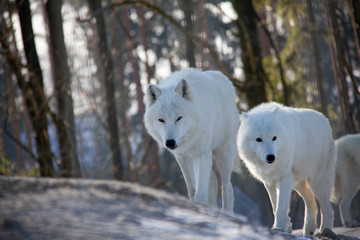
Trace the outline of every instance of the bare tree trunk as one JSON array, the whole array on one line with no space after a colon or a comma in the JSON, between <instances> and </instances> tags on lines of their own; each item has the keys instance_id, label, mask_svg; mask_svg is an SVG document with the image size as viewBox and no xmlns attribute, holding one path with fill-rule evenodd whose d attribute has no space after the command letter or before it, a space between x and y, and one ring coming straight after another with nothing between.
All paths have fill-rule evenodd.
<instances>
[{"instance_id":1,"label":"bare tree trunk","mask_svg":"<svg viewBox=\"0 0 360 240\"><path fill-rule=\"evenodd\" d=\"M356 0L348 0L348 3L350 11L350 15L353 33L354 35L354 40L357 52L357 58L360 63L360 1ZM358 131L360 128L360 89L353 78L352 80L354 96L356 94L353 106L355 123L357 119L357 124L356 124Z\"/></svg>"},{"instance_id":2,"label":"bare tree trunk","mask_svg":"<svg viewBox=\"0 0 360 240\"><path fill-rule=\"evenodd\" d=\"M144 116L143 115L145 111L145 106L143 100L143 95L141 82L140 77L140 72L136 57L135 58L134 52L136 48L135 45L134 40L131 35L130 30L131 32L131 25L126 6L125 6L121 8L121 12L122 18L124 23L125 33L128 39L128 43L129 55L133 73L133 78L136 85L136 94L138 103L138 107L140 116ZM142 130L143 135L144 137L146 131L143 125Z\"/></svg>"},{"instance_id":3,"label":"bare tree trunk","mask_svg":"<svg viewBox=\"0 0 360 240\"><path fill-rule=\"evenodd\" d=\"M357 53L359 59L360 61L360 1L358 0L348 0L348 4L350 9L350 14L353 30L354 34Z\"/></svg>"},{"instance_id":4,"label":"bare tree trunk","mask_svg":"<svg viewBox=\"0 0 360 240\"><path fill-rule=\"evenodd\" d=\"M191 0L180 0L180 5L183 11L185 20L185 28L188 33L194 34L194 25L192 19L192 9L195 5L195 3ZM186 58L189 64L189 67L196 67L195 50L195 44L193 40L189 35L185 35L186 49L185 48L186 54Z\"/></svg>"},{"instance_id":5,"label":"bare tree trunk","mask_svg":"<svg viewBox=\"0 0 360 240\"><path fill-rule=\"evenodd\" d=\"M153 180L157 179L160 175L160 169L159 156L158 152L159 152L158 146L154 140L147 134L145 132L144 138L144 142L147 142L146 146L150 147L148 156L145 156L148 158L150 167L150 174ZM150 81L153 76L153 73L150 68L148 60L148 45L147 36L146 32L147 28L144 16L144 10L143 6L139 6L140 22L140 28L142 41L144 46L145 56L145 63L147 75L147 83L150 84Z\"/></svg>"},{"instance_id":6,"label":"bare tree trunk","mask_svg":"<svg viewBox=\"0 0 360 240\"><path fill-rule=\"evenodd\" d=\"M145 20L144 11L143 5L138 7L138 12L140 19L139 23L140 27L141 37L144 48L145 56L145 64L147 76L147 83L150 84L150 81L153 76L153 72L151 70L148 59L148 52L149 46L148 48L147 33L146 35L147 28Z\"/></svg>"},{"instance_id":7,"label":"bare tree trunk","mask_svg":"<svg viewBox=\"0 0 360 240\"><path fill-rule=\"evenodd\" d=\"M4 73L6 81L7 88L8 102L10 106L11 110L10 116L13 127L14 137L20 141L20 129L19 124L18 115L16 112L17 106L16 108L15 97L15 88L12 81L11 77L12 77L11 73L7 70L9 65L5 62L3 65L4 69ZM25 166L23 154L21 146L17 143L15 147L16 151L17 159L18 166L20 171L25 170ZM15 46L14 48L17 55L17 47L15 41L14 30L12 26L12 22L11 17L9 21L10 23L9 30L11 33L14 40L13 42Z\"/></svg>"},{"instance_id":8,"label":"bare tree trunk","mask_svg":"<svg viewBox=\"0 0 360 240\"><path fill-rule=\"evenodd\" d=\"M315 27L315 21L312 4L311 5L311 0L307 0L306 2L307 6L307 10L309 18L310 26L310 44L314 61L314 65L315 65L313 69L315 72L315 82L316 82L320 100L321 107L321 111L324 115L328 117L327 105L327 101L325 91L324 81L322 71L321 62L319 58L320 54L316 35L314 31Z\"/></svg>"},{"instance_id":9,"label":"bare tree trunk","mask_svg":"<svg viewBox=\"0 0 360 240\"><path fill-rule=\"evenodd\" d=\"M25 54L30 72L30 80L28 83L21 78L21 72L17 74L18 83L26 99L26 102L32 122L35 133L36 147L37 145L38 160L40 167L40 176L54 176L54 170L52 160L52 155L49 138L47 124L47 118L46 114L47 106L44 90L42 74L35 45L34 37L31 18L30 5L28 0L18 0L16 1L19 14L20 22ZM14 62L13 69L19 67Z\"/></svg>"},{"instance_id":10,"label":"bare tree trunk","mask_svg":"<svg viewBox=\"0 0 360 240\"><path fill-rule=\"evenodd\" d=\"M345 77L345 58L342 46L339 27L337 21L335 10L335 4L334 0L328 0L325 7L328 25L334 37L334 40L330 42L330 49L332 64L334 75L335 81L337 86L339 103L341 111L341 115L343 123L345 133L354 133L355 130L350 103L347 83Z\"/></svg>"},{"instance_id":11,"label":"bare tree trunk","mask_svg":"<svg viewBox=\"0 0 360 240\"><path fill-rule=\"evenodd\" d=\"M124 78L122 74L120 66L122 65L120 56L119 55L116 59L116 64L118 69L119 87L122 105L121 109L123 118L122 119L124 134L124 144L126 151L125 155L129 166L130 172L131 177L132 181L137 182L138 180L138 175L136 171L135 165L133 161L131 145L129 140L130 136L130 125L127 116L127 110L129 106L128 102L127 104L126 88L124 84Z\"/></svg>"},{"instance_id":12,"label":"bare tree trunk","mask_svg":"<svg viewBox=\"0 0 360 240\"><path fill-rule=\"evenodd\" d=\"M23 111L23 117L25 132L27 144L28 149L33 149L33 145L32 130L31 120L29 116L29 112L27 106L26 107L26 102L24 97L22 97ZM31 154L28 154L29 160L30 158L29 164L30 168L34 168L36 166L35 161L35 160Z\"/></svg>"},{"instance_id":13,"label":"bare tree trunk","mask_svg":"<svg viewBox=\"0 0 360 240\"><path fill-rule=\"evenodd\" d=\"M27 144L28 149L32 150L34 148L33 147L32 126L31 121L29 114L28 108L26 104L26 100L24 96L22 95L23 115L23 117L25 132ZM13 22L11 16L9 19L9 31L11 32L12 42L11 44L14 46L14 52L15 56L18 56L18 49L16 41L15 32L13 26ZM31 169L35 167L35 160L32 154L28 154L28 156L30 160L29 164Z\"/></svg>"},{"instance_id":14,"label":"bare tree trunk","mask_svg":"<svg viewBox=\"0 0 360 240\"><path fill-rule=\"evenodd\" d=\"M198 0L196 6L197 6L196 13L198 21L196 21L197 25L196 23L197 30L195 31L200 33L200 37L205 41L210 43L211 41L211 36L208 19L207 16L207 10L204 6L205 2L204 0ZM213 58L211 58L206 48L198 48L200 52L200 68L203 70L209 69L213 69L215 68L215 64Z\"/></svg>"},{"instance_id":15,"label":"bare tree trunk","mask_svg":"<svg viewBox=\"0 0 360 240\"><path fill-rule=\"evenodd\" d=\"M130 136L130 128L128 119L127 114L127 110L129 106L127 99L127 95L126 88L124 82L123 69L123 65L120 52L121 47L120 40L118 37L116 29L115 16L113 13L111 17L112 33L113 31L111 45L112 49L115 49L115 56L112 56L115 60L116 69L120 95L121 103L120 107L121 111L121 121L123 128L122 127L123 133L123 137L120 144L125 150L124 155L128 164L128 167L130 171L130 178L125 172L125 177L129 177L130 181L136 182L138 181L138 177L132 155L131 145L129 140Z\"/></svg>"},{"instance_id":16,"label":"bare tree trunk","mask_svg":"<svg viewBox=\"0 0 360 240\"><path fill-rule=\"evenodd\" d=\"M143 97L142 87L140 79L140 72L137 60L134 54L136 48L134 42L133 38L130 33L131 29L131 23L127 13L127 9L124 5L122 8L122 15L124 23L124 30L126 35L128 39L128 43L130 59L133 71L133 75L134 81L136 85L136 93L139 110L139 115L143 118L145 111L145 107ZM149 136L146 132L145 125L141 121L143 141L145 148L144 159L146 157L149 168L148 168L151 179L153 181L158 178L160 174L158 150L157 145L153 139L149 137Z\"/></svg>"},{"instance_id":17,"label":"bare tree trunk","mask_svg":"<svg viewBox=\"0 0 360 240\"><path fill-rule=\"evenodd\" d=\"M48 0L45 5L46 10L50 41L50 51L53 64L52 63L53 69L52 68L53 75L55 96L57 101L57 108L58 112L56 125L58 133L60 149L60 153L62 162L60 167L61 169L61 176L66 177L81 177L81 173L79 161L77 154L75 128L74 121L73 102L71 88L71 79L70 70L67 61L67 55L64 38L62 23L63 23L61 14L62 0Z\"/></svg>"},{"instance_id":18,"label":"bare tree trunk","mask_svg":"<svg viewBox=\"0 0 360 240\"><path fill-rule=\"evenodd\" d=\"M262 18L255 13L255 17L257 18L258 22L261 26L263 32L259 31L257 32L260 33L264 34L267 36L267 40L265 44L263 44L267 46L268 50L267 52L270 54L270 46L271 46L274 51L275 56L279 70L280 80L282 84L283 97L283 101L285 105L289 105L289 97L290 91L285 79L284 70L280 56L278 45L272 40L271 35L265 24L264 25L265 20L265 18L263 22ZM275 89L271 86L271 83L269 83L269 87L273 90ZM276 35L276 31L275 29L275 33ZM274 30L276 27L275 25ZM260 46L262 45L261 43ZM261 50L260 53L261 55Z\"/></svg>"},{"instance_id":19,"label":"bare tree trunk","mask_svg":"<svg viewBox=\"0 0 360 240\"><path fill-rule=\"evenodd\" d=\"M2 160L2 158L6 155L5 148L4 130L2 125L0 128L0 164ZM0 73L0 96L3 100L5 98L2 96L6 96L6 86L5 75L4 73ZM5 106L0 106L0 121L1 125L4 118L4 111L3 107ZM1 55L0 58L0 67L4 65L4 60ZM2 104L8 105L4 102L7 100L3 101L2 99ZM0 24L2 24L2 18L0 17ZM0 10L0 15L1 17L2 12ZM1 32L1 27L0 29L0 34ZM1 38L1 34L0 36Z\"/></svg>"},{"instance_id":20,"label":"bare tree trunk","mask_svg":"<svg viewBox=\"0 0 360 240\"><path fill-rule=\"evenodd\" d=\"M0 128L0 161L1 159L1 158L5 156L5 147L4 142L5 144L4 137L4 132L2 128Z\"/></svg>"},{"instance_id":21,"label":"bare tree trunk","mask_svg":"<svg viewBox=\"0 0 360 240\"><path fill-rule=\"evenodd\" d=\"M268 80L268 78L264 70L262 63L261 49L259 43L257 34L256 13L251 0L240 0L242 1L233 0L232 3L235 10L238 16L236 23L239 30L240 45L242 52L241 57L244 67L245 78L244 89L249 107L250 108L263 102L267 102L267 97L265 89L265 85Z\"/></svg>"},{"instance_id":22,"label":"bare tree trunk","mask_svg":"<svg viewBox=\"0 0 360 240\"><path fill-rule=\"evenodd\" d=\"M105 101L107 116L106 118L108 127L108 132L109 144L111 153L111 157L113 166L113 174L115 179L119 180L123 180L123 172L122 159L121 152L119 144L119 136L117 120L116 108L114 94L114 82L113 67L110 53L108 47L106 33L106 27L105 22L101 8L101 0L88 0L89 6L96 20L96 25L97 31L99 38L99 47L101 54L101 60L104 67L105 73Z\"/></svg>"},{"instance_id":23,"label":"bare tree trunk","mask_svg":"<svg viewBox=\"0 0 360 240\"><path fill-rule=\"evenodd\" d=\"M10 117L13 128L13 131L14 137L20 141L20 129L19 118L17 113L17 109L15 101L16 96L15 95L15 90L9 72L4 67L5 79L6 77L7 92L8 100L10 108ZM24 159L21 146L18 144L15 145L16 156L18 167L20 171L24 171L25 169Z\"/></svg>"}]
</instances>

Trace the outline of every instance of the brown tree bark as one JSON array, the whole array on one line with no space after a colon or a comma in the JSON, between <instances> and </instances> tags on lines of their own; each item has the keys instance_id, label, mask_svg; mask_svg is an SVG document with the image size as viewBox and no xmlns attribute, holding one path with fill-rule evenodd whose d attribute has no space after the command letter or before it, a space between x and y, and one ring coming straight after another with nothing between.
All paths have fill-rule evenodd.
<instances>
[{"instance_id":1,"label":"brown tree bark","mask_svg":"<svg viewBox=\"0 0 360 240\"><path fill-rule=\"evenodd\" d=\"M268 78L264 70L262 63L261 49L259 44L257 32L258 32L258 27L256 23L256 14L251 0L243 0L241 1L233 0L232 3L235 10L238 16L236 23L239 33L240 43L241 51L242 49L241 57L244 67L245 79L243 89L245 93L249 108L251 108L263 102L267 102L267 97L265 89L265 85L268 80Z\"/></svg>"},{"instance_id":2,"label":"brown tree bark","mask_svg":"<svg viewBox=\"0 0 360 240\"><path fill-rule=\"evenodd\" d=\"M140 71L136 57L134 54L136 48L133 37L131 35L131 23L127 12L127 8L124 6L121 10L123 22L124 22L124 28L125 34L128 39L128 45L130 60L133 71L133 79L136 85L136 93L139 111L139 115L143 118L145 111L145 107L143 97L144 96L140 79ZM148 172L150 175L152 181L158 178L160 174L159 163L158 148L156 143L146 132L145 125L141 121L141 126L144 145L145 147L145 151L143 159L147 159Z\"/></svg>"},{"instance_id":3,"label":"brown tree bark","mask_svg":"<svg viewBox=\"0 0 360 240\"><path fill-rule=\"evenodd\" d=\"M54 176L54 170L52 160L52 155L49 138L47 124L47 118L46 114L47 108L47 101L45 97L42 73L35 45L34 37L31 18L30 5L28 0L16 0L20 22L24 49L29 71L29 81L25 81L21 76L21 70L17 75L18 84L26 99L26 103L35 133L35 137L38 157L37 157L40 167L40 176ZM12 67L14 71L19 71L14 68L19 68L19 63L14 62Z\"/></svg>"},{"instance_id":4,"label":"brown tree bark","mask_svg":"<svg viewBox=\"0 0 360 240\"><path fill-rule=\"evenodd\" d=\"M26 100L24 96L22 95L23 116L24 126L27 144L27 148L31 150L33 149L33 136L32 131L33 131L28 109L26 104ZM15 32L14 30L12 18L9 18L9 30L11 33L12 42L11 43L14 47L13 46L15 56L18 56L18 49L16 41ZM28 156L30 160L29 164L30 168L34 168L36 165L36 160L33 156L33 154L28 154Z\"/></svg>"},{"instance_id":5,"label":"brown tree bark","mask_svg":"<svg viewBox=\"0 0 360 240\"><path fill-rule=\"evenodd\" d=\"M27 108L25 99L26 98L22 97L23 111L23 116L24 126L27 144L28 149L33 149L33 142L32 131L33 133L31 121L29 114L29 112ZM36 159L30 154L28 154L29 159L30 159L29 163L29 167L33 169L36 165Z\"/></svg>"},{"instance_id":6,"label":"brown tree bark","mask_svg":"<svg viewBox=\"0 0 360 240\"><path fill-rule=\"evenodd\" d=\"M111 48L115 49L113 57L115 60L116 72L117 76L121 102L120 106L121 116L121 123L123 127L121 130L123 130L123 137L120 145L124 151L124 156L126 159L130 173L125 175L130 181L134 182L138 182L138 177L133 159L131 147L129 139L130 139L130 126L129 121L127 115L127 111L129 104L127 98L127 90L124 83L123 66L120 50L122 46L121 47L120 41L118 37L116 27L117 25L115 21L115 14L112 14L111 18L112 32Z\"/></svg>"},{"instance_id":7,"label":"brown tree bark","mask_svg":"<svg viewBox=\"0 0 360 240\"><path fill-rule=\"evenodd\" d=\"M66 177L80 177L81 173L79 161L77 154L75 128L73 106L73 101L71 91L71 79L70 70L67 61L67 54L64 39L61 11L62 4L62 0L48 0L45 5L47 16L47 21L49 33L50 47L50 53L52 61L52 69L55 95L57 104L57 119L56 124L58 135L60 148L61 162L60 168L61 170L61 176Z\"/></svg>"},{"instance_id":8,"label":"brown tree bark","mask_svg":"<svg viewBox=\"0 0 360 240\"><path fill-rule=\"evenodd\" d=\"M327 0L326 3L325 10L329 28L333 35L333 39L330 43L330 52L332 64L332 67L337 88L339 102L341 113L341 117L343 124L345 133L355 133L355 126L353 120L352 112L350 104L348 88L347 83L345 77L345 66L346 62L341 40L340 31L337 21L335 10L335 0Z\"/></svg>"},{"instance_id":9,"label":"brown tree bark","mask_svg":"<svg viewBox=\"0 0 360 240\"><path fill-rule=\"evenodd\" d=\"M197 18L196 25L196 32L200 33L200 37L205 41L210 43L212 42L208 18L207 17L207 8L203 5L205 4L205 0L198 0L196 3L196 14ZM210 69L215 69L215 66L214 59L210 57L208 50L205 48L197 48L200 53L200 62L198 67L203 70Z\"/></svg>"},{"instance_id":10,"label":"brown tree bark","mask_svg":"<svg viewBox=\"0 0 360 240\"><path fill-rule=\"evenodd\" d=\"M5 142L4 135L5 133L2 125L0 128L0 160L6 155L5 148ZM6 84L5 77L3 73L0 73L0 95L2 99L3 97L1 96L6 96ZM0 119L1 125L4 118L4 111L3 106L0 105ZM1 56L0 58L0 67L3 66L4 62L4 60ZM8 103L6 102L5 104L6 98L5 101L3 99L1 103L6 105ZM0 24L2 20L0 16ZM0 33L2 32L0 28ZM2 14L1 10L0 13L1 14ZM1 34L0 36L1 38Z\"/></svg>"},{"instance_id":11,"label":"brown tree bark","mask_svg":"<svg viewBox=\"0 0 360 240\"><path fill-rule=\"evenodd\" d=\"M5 69L7 69L5 66L4 70L6 81L7 91L7 95L10 108L10 116L11 122L13 129L13 133L14 137L20 141L20 128L19 117L17 113L17 109L15 101L16 98L15 93L15 88L11 79L11 77L8 71ZM24 171L25 169L24 159L22 149L20 145L16 144L15 147L17 164L20 171Z\"/></svg>"},{"instance_id":12,"label":"brown tree bark","mask_svg":"<svg viewBox=\"0 0 360 240\"><path fill-rule=\"evenodd\" d=\"M150 166L149 171L150 175L152 178L152 180L156 180L160 175L160 169L159 156L158 152L159 152L158 146L154 140L146 133L143 137L144 138L144 142L147 142L146 146L150 148L146 157L147 157ZM146 31L147 31L147 27L144 14L144 10L143 6L139 6L140 24L141 38L145 53L145 62L144 62L146 69L147 78L147 82L149 85L152 77L153 77L153 73L151 70L148 59L148 43ZM144 126L142 122L143 127L144 129Z\"/></svg>"},{"instance_id":13,"label":"brown tree bark","mask_svg":"<svg viewBox=\"0 0 360 240\"><path fill-rule=\"evenodd\" d=\"M189 33L194 34L194 25L192 19L193 12L192 9L195 5L195 4L196 3L191 0L180 0L179 2L182 10L184 14L185 26L186 31ZM186 41L185 48L185 55L190 67L196 68L195 50L195 44L193 40L189 35L185 35L185 43Z\"/></svg>"},{"instance_id":14,"label":"brown tree bark","mask_svg":"<svg viewBox=\"0 0 360 240\"><path fill-rule=\"evenodd\" d=\"M260 24L262 31L259 31L258 33L260 37L267 37L267 41L263 39L264 44L260 43L260 45L264 45L267 46L268 52L269 55L270 53L270 45L273 50L274 50L274 54L277 61L277 65L279 69L280 81L282 83L283 101L284 105L289 105L290 91L290 90L287 83L286 82L284 73L284 69L281 58L280 57L279 46L277 41L276 30L274 30L275 36L275 40L272 39L271 34L267 28L266 24L265 15L263 18L256 14L256 17L258 21L258 24ZM274 87L269 82L269 87L270 87L272 91L274 91ZM276 29L276 27L274 24L274 29ZM259 53L264 52L265 48L264 50Z\"/></svg>"},{"instance_id":15,"label":"brown tree bark","mask_svg":"<svg viewBox=\"0 0 360 240\"><path fill-rule=\"evenodd\" d=\"M311 66L313 71L315 72L315 82L316 82L319 95L320 103L321 107L321 111L324 115L328 117L327 105L327 101L325 91L324 81L322 71L321 62L319 56L320 58L320 53L317 40L317 37L314 30L315 26L315 19L311 2L311 0L307 0L306 2L307 6L307 11L309 19L310 31L309 29L310 37L310 44L314 62L314 67Z\"/></svg>"},{"instance_id":16,"label":"brown tree bark","mask_svg":"<svg viewBox=\"0 0 360 240\"><path fill-rule=\"evenodd\" d=\"M138 8L138 12L140 19L139 23L140 27L141 38L144 49L145 55L145 64L147 76L147 83L150 84L150 81L153 76L153 72L151 70L148 59L148 49L149 49L148 45L147 34L146 35L147 28L144 14L144 10L143 6L139 6Z\"/></svg>"},{"instance_id":17,"label":"brown tree bark","mask_svg":"<svg viewBox=\"0 0 360 240\"><path fill-rule=\"evenodd\" d=\"M136 85L136 93L138 104L138 108L140 116L144 116L143 115L145 111L145 104L144 106L142 87L140 77L140 71L136 57L134 54L134 52L136 49L133 37L131 35L131 24L130 20L128 16L127 7L125 6L120 9L122 10L121 11L122 19L124 23L124 30L126 35L128 39L127 43L128 47L130 60L132 68L132 73L133 79ZM145 129L146 128L142 127L143 131L143 136L145 133Z\"/></svg>"},{"instance_id":18,"label":"brown tree bark","mask_svg":"<svg viewBox=\"0 0 360 240\"><path fill-rule=\"evenodd\" d=\"M4 137L4 132L2 128L0 128L0 157L6 156L5 155L5 149L4 142L5 144Z\"/></svg>"},{"instance_id":19,"label":"brown tree bark","mask_svg":"<svg viewBox=\"0 0 360 240\"><path fill-rule=\"evenodd\" d=\"M113 173L115 179L119 180L123 180L123 172L122 159L121 152L119 144L119 137L117 119L116 108L114 94L114 82L113 67L109 50L107 42L105 21L101 9L101 0L88 0L89 6L96 20L96 27L99 39L99 47L101 54L101 62L105 70L105 100L106 112L107 114L106 119L108 127L108 138L111 154Z\"/></svg>"},{"instance_id":20,"label":"brown tree bark","mask_svg":"<svg viewBox=\"0 0 360 240\"><path fill-rule=\"evenodd\" d=\"M360 1L356 0L347 0L350 10L350 15L353 29L358 57L360 60Z\"/></svg>"}]
</instances>

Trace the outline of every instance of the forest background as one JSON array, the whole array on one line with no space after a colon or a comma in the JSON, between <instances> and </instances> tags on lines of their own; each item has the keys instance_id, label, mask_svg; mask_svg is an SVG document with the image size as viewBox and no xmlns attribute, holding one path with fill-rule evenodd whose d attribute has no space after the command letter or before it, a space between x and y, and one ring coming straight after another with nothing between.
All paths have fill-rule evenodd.
<instances>
[{"instance_id":1,"label":"forest background","mask_svg":"<svg viewBox=\"0 0 360 240\"><path fill-rule=\"evenodd\" d=\"M334 138L360 131L360 0L243 0L239 1L201 0L178 0L174 1L158 0L139 1L135 0L47 0L1 0L0 8L0 175L17 175L51 177L68 177L98 179L113 179L133 182L186 195L185 184L179 168L172 155L157 145L147 134L142 121L145 108L143 95L149 83L157 83L174 71L190 67L206 70L220 70L232 81L237 91L239 112L245 111L262 102L275 101L294 107L304 107L318 110L328 117L333 128ZM244 169L244 174L231 176L235 191L235 211L268 225L273 222L270 203L261 184L255 181ZM293 193L291 214L294 228L302 228L303 203L297 195ZM353 203L354 217L360 217L359 195Z\"/></svg>"}]
</instances>

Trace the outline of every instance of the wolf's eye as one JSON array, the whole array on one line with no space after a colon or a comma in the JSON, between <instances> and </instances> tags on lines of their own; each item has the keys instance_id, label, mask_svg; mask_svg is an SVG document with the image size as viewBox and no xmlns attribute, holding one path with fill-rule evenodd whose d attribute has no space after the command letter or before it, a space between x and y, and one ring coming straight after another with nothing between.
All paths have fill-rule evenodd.
<instances>
[{"instance_id":1,"label":"wolf's eye","mask_svg":"<svg viewBox=\"0 0 360 240\"><path fill-rule=\"evenodd\" d=\"M277 138L275 135L272 140L273 141L275 141Z\"/></svg>"},{"instance_id":2,"label":"wolf's eye","mask_svg":"<svg viewBox=\"0 0 360 240\"><path fill-rule=\"evenodd\" d=\"M165 121L164 119L160 118L157 120L162 123L166 122Z\"/></svg>"},{"instance_id":3,"label":"wolf's eye","mask_svg":"<svg viewBox=\"0 0 360 240\"><path fill-rule=\"evenodd\" d=\"M176 119L176 122L180 121L180 120L184 117L180 116Z\"/></svg>"},{"instance_id":4,"label":"wolf's eye","mask_svg":"<svg viewBox=\"0 0 360 240\"><path fill-rule=\"evenodd\" d=\"M257 143L258 142L262 142L262 139L260 138L256 138Z\"/></svg>"}]
</instances>

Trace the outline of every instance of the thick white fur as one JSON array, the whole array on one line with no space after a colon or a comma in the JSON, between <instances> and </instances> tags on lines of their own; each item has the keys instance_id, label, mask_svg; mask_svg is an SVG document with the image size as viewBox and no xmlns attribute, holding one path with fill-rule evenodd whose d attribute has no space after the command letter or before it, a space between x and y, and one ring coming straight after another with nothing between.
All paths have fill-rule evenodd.
<instances>
[{"instance_id":1,"label":"thick white fur","mask_svg":"<svg viewBox=\"0 0 360 240\"><path fill-rule=\"evenodd\" d=\"M319 201L321 213L321 231L327 228L331 229L333 224L333 212L329 197L334 180L335 150L331 127L328 121L321 113L307 109L295 109L271 102L259 105L241 116L241 122L238 134L238 150L241 158L253 176L263 183L269 195L272 205L275 218L273 228L282 231L291 232L292 228L288 213L292 189L296 190L305 201L305 209L304 234L313 234L316 228L316 222L317 208L315 198ZM267 155L272 155L276 158L273 163L267 163Z\"/></svg>"},{"instance_id":2,"label":"thick white fur","mask_svg":"<svg viewBox=\"0 0 360 240\"><path fill-rule=\"evenodd\" d=\"M332 192L331 201L337 204L340 202L339 207L342 224L346 227L354 227L359 226L359 222L352 220L350 213L351 202L355 195L360 189L360 134L350 134L340 138L335 141L335 144L337 151L336 174L334 187Z\"/></svg>"},{"instance_id":3,"label":"thick white fur","mask_svg":"<svg viewBox=\"0 0 360 240\"><path fill-rule=\"evenodd\" d=\"M146 95L146 111L144 117L144 122L149 134L161 145L166 146L167 140L175 140L176 148L170 150L175 156L184 176L189 197L196 201L216 206L217 191L218 185L215 170L219 170L222 193L222 208L232 212L234 199L233 190L230 179L234 165L234 161L237 157L236 136L239 124L238 112L235 104L236 96L232 83L221 73L217 71L207 71L203 72L189 68L172 74L157 85L149 85Z\"/></svg>"}]
</instances>

